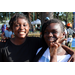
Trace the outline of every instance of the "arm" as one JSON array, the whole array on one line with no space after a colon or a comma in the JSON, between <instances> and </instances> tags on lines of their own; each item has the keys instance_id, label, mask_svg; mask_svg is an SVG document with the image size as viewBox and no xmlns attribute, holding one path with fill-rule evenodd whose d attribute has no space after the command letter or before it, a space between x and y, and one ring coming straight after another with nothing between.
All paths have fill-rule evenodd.
<instances>
[{"instance_id":1,"label":"arm","mask_svg":"<svg viewBox=\"0 0 75 75\"><path fill-rule=\"evenodd\" d=\"M50 46L50 53L51 59L50 57L50 62L57 62L57 50L60 45L59 45L56 43L51 43Z\"/></svg>"},{"instance_id":2,"label":"arm","mask_svg":"<svg viewBox=\"0 0 75 75\"><path fill-rule=\"evenodd\" d=\"M57 42L50 43L50 62L57 62L57 52L59 47L61 46L62 42L66 40L67 39L63 39L60 41L61 38L56 41Z\"/></svg>"},{"instance_id":3,"label":"arm","mask_svg":"<svg viewBox=\"0 0 75 75\"><path fill-rule=\"evenodd\" d=\"M62 45L62 46L66 51L68 53L72 56L71 57L68 61L69 62L75 62L75 51L74 51L70 48L68 46Z\"/></svg>"}]
</instances>

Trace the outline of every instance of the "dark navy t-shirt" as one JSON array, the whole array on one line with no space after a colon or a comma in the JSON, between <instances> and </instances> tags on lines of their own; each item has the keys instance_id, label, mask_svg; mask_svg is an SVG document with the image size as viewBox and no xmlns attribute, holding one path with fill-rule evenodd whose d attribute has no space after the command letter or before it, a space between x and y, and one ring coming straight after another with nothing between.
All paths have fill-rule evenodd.
<instances>
[{"instance_id":1,"label":"dark navy t-shirt","mask_svg":"<svg viewBox=\"0 0 75 75\"><path fill-rule=\"evenodd\" d=\"M10 39L5 43L1 43L0 41L0 61L1 61L10 62L8 61L13 62L25 62L23 61L31 62L35 56L37 51L40 46L41 48L41 42L40 38L32 37L27 37L25 42L23 44L19 45L14 45L10 40Z\"/></svg>"}]
</instances>

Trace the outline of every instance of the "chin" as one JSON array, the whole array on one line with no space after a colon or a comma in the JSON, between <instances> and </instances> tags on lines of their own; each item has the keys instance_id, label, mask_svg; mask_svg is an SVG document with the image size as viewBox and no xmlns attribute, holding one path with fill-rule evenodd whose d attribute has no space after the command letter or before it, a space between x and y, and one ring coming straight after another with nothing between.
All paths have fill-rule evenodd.
<instances>
[{"instance_id":1,"label":"chin","mask_svg":"<svg viewBox=\"0 0 75 75\"><path fill-rule=\"evenodd\" d=\"M19 38L23 39L27 36L21 36Z\"/></svg>"},{"instance_id":2,"label":"chin","mask_svg":"<svg viewBox=\"0 0 75 75\"><path fill-rule=\"evenodd\" d=\"M25 39L25 37L19 37L19 39Z\"/></svg>"},{"instance_id":3,"label":"chin","mask_svg":"<svg viewBox=\"0 0 75 75\"><path fill-rule=\"evenodd\" d=\"M23 38L27 37L27 35L21 35L18 37Z\"/></svg>"}]
</instances>

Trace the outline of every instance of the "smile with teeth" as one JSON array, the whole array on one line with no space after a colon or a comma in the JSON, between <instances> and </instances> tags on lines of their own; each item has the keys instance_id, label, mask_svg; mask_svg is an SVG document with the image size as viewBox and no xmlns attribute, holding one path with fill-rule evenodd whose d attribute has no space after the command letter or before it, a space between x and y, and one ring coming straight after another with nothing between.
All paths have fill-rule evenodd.
<instances>
[{"instance_id":1,"label":"smile with teeth","mask_svg":"<svg viewBox=\"0 0 75 75\"><path fill-rule=\"evenodd\" d=\"M19 34L24 34L26 32L19 32Z\"/></svg>"},{"instance_id":2,"label":"smile with teeth","mask_svg":"<svg viewBox=\"0 0 75 75\"><path fill-rule=\"evenodd\" d=\"M55 38L49 38L48 41L55 41Z\"/></svg>"}]
</instances>

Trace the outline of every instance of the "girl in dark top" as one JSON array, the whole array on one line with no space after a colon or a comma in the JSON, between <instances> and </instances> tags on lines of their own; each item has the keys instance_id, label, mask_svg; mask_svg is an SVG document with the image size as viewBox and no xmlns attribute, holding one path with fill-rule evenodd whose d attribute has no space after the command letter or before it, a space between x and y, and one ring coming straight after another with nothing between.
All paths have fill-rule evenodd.
<instances>
[{"instance_id":1,"label":"girl in dark top","mask_svg":"<svg viewBox=\"0 0 75 75\"><path fill-rule=\"evenodd\" d=\"M15 37L7 40L6 42L0 42L0 61L4 61L8 62L9 61L14 62L12 61L19 62L28 61L32 61L35 55L37 50L40 46L41 42L40 44L40 39L38 38L31 37L27 37L29 30L30 26L30 22L28 18L23 14L20 14L18 13L14 15L11 19L9 23L10 27L14 33Z\"/></svg>"}]
</instances>

